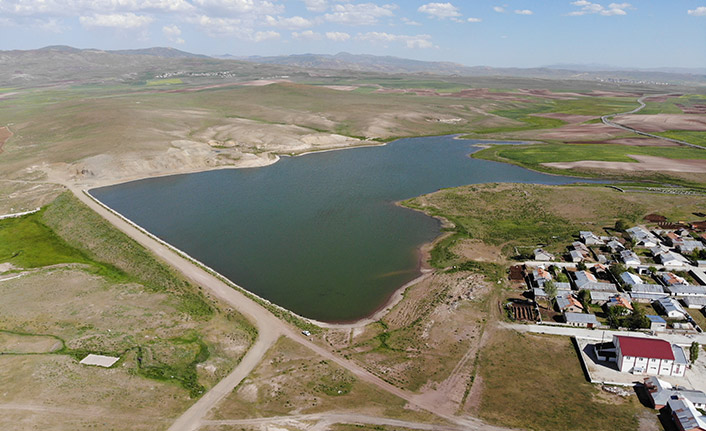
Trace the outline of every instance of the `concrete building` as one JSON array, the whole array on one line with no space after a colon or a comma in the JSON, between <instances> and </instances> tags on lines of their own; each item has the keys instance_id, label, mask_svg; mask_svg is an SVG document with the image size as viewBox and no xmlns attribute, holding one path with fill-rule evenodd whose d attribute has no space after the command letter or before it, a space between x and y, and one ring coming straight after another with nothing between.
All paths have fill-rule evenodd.
<instances>
[{"instance_id":1,"label":"concrete building","mask_svg":"<svg viewBox=\"0 0 706 431\"><path fill-rule=\"evenodd\" d=\"M683 349L664 340L617 335L612 339L616 349L616 362L620 371L636 374L661 375L682 377L685 373L688 363Z\"/></svg>"},{"instance_id":2,"label":"concrete building","mask_svg":"<svg viewBox=\"0 0 706 431\"><path fill-rule=\"evenodd\" d=\"M668 407L671 412L672 418L679 430L684 431L706 431L706 417L702 415L688 399L682 398L668 400Z\"/></svg>"},{"instance_id":3,"label":"concrete building","mask_svg":"<svg viewBox=\"0 0 706 431\"><path fill-rule=\"evenodd\" d=\"M621 259L625 264L630 265L639 265L641 262L638 256L633 251L629 250L624 250L620 252Z\"/></svg>"},{"instance_id":4,"label":"concrete building","mask_svg":"<svg viewBox=\"0 0 706 431\"><path fill-rule=\"evenodd\" d=\"M687 313L681 305L673 298L668 297L656 300L653 304L657 309L662 311L668 318L681 320L686 319Z\"/></svg>"},{"instance_id":5,"label":"concrete building","mask_svg":"<svg viewBox=\"0 0 706 431\"><path fill-rule=\"evenodd\" d=\"M644 379L644 383L653 408L657 409L661 409L667 405L669 400L682 398L687 399L697 408L702 409L706 408L706 395L703 391L692 390L677 386L675 387L655 376L651 376Z\"/></svg>"},{"instance_id":6,"label":"concrete building","mask_svg":"<svg viewBox=\"0 0 706 431\"><path fill-rule=\"evenodd\" d=\"M706 297L706 286L680 285L675 285L671 286L666 286L665 289L671 296L688 297Z\"/></svg>"},{"instance_id":7,"label":"concrete building","mask_svg":"<svg viewBox=\"0 0 706 431\"><path fill-rule=\"evenodd\" d=\"M534 260L539 261L551 261L555 260L555 256L552 254L547 252L540 248L534 250Z\"/></svg>"},{"instance_id":8,"label":"concrete building","mask_svg":"<svg viewBox=\"0 0 706 431\"><path fill-rule=\"evenodd\" d=\"M638 276L629 272L625 271L627 272L623 272L620 276L621 280L628 286L632 286L643 283L642 279Z\"/></svg>"},{"instance_id":9,"label":"concrete building","mask_svg":"<svg viewBox=\"0 0 706 431\"><path fill-rule=\"evenodd\" d=\"M687 308L696 309L700 309L706 307L706 297L700 296L693 296L689 297L686 297L681 300Z\"/></svg>"},{"instance_id":10,"label":"concrete building","mask_svg":"<svg viewBox=\"0 0 706 431\"><path fill-rule=\"evenodd\" d=\"M599 326L600 324L597 319L595 314L591 314L571 312L565 312L564 315L567 324L577 327L583 327L591 329Z\"/></svg>"},{"instance_id":11,"label":"concrete building","mask_svg":"<svg viewBox=\"0 0 706 431\"><path fill-rule=\"evenodd\" d=\"M588 231L580 231L580 235L581 239L587 246L596 245L603 245L604 241L602 240L592 232Z\"/></svg>"},{"instance_id":12,"label":"concrete building","mask_svg":"<svg viewBox=\"0 0 706 431\"><path fill-rule=\"evenodd\" d=\"M646 316L650 321L650 330L655 332L662 331L666 331L667 327L667 322L662 317L653 315L646 315Z\"/></svg>"}]
</instances>

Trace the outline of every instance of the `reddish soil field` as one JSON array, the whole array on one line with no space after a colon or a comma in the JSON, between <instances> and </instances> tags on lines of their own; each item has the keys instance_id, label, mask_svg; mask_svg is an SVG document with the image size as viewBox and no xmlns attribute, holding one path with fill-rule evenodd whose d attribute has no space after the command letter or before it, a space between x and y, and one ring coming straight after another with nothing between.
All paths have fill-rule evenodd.
<instances>
[{"instance_id":1,"label":"reddish soil field","mask_svg":"<svg viewBox=\"0 0 706 431\"><path fill-rule=\"evenodd\" d=\"M660 132L672 130L706 131L706 116L693 114L657 114L655 115L626 115L615 117L614 122L631 127L644 132Z\"/></svg>"},{"instance_id":2,"label":"reddish soil field","mask_svg":"<svg viewBox=\"0 0 706 431\"><path fill-rule=\"evenodd\" d=\"M538 135L538 138L547 139L552 139L565 141L586 139L599 140L610 139L625 132L621 130L601 123L593 123L591 124L570 124L546 131Z\"/></svg>"},{"instance_id":3,"label":"reddish soil field","mask_svg":"<svg viewBox=\"0 0 706 431\"><path fill-rule=\"evenodd\" d=\"M702 104L695 104L691 106L687 106L680 104L676 104L676 106L680 108L685 114L706 114L706 105Z\"/></svg>"}]
</instances>

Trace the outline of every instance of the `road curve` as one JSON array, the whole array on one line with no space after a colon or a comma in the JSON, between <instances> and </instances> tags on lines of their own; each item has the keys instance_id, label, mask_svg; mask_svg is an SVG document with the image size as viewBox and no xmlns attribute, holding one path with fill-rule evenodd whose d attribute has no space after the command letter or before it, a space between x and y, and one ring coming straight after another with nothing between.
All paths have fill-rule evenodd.
<instances>
[{"instance_id":1,"label":"road curve","mask_svg":"<svg viewBox=\"0 0 706 431\"><path fill-rule=\"evenodd\" d=\"M156 240L94 200L77 187L68 186L76 197L118 229L149 250L165 263L178 270L193 283L231 306L254 324L258 330L258 339L243 359L230 374L215 386L173 423L169 431L192 431L199 428L208 412L240 383L257 365L262 359L270 346L282 335L288 337L318 354L348 370L361 380L372 384L385 391L395 395L411 404L470 430L481 430L502 429L489 426L479 419L446 415L435 406L421 399L417 395L394 386L368 371L356 363L335 354L304 337L299 330L280 320L268 310L242 293L210 273L179 255L168 246Z\"/></svg>"},{"instance_id":2,"label":"road curve","mask_svg":"<svg viewBox=\"0 0 706 431\"><path fill-rule=\"evenodd\" d=\"M610 121L615 117L625 115L634 114L642 110L646 105L644 102L645 99L651 97L668 96L671 94L659 94L657 95L645 95L637 99L640 106L630 111L620 113L605 115L601 117L601 121L606 125L614 127L641 135L683 145L706 150L706 147L694 144L684 141L657 135L640 131L631 127Z\"/></svg>"}]
</instances>

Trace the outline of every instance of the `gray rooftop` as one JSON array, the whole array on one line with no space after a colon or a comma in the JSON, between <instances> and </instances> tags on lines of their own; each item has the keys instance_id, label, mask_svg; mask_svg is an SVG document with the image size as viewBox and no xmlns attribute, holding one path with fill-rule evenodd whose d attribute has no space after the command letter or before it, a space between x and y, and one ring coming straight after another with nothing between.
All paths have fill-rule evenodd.
<instances>
[{"instance_id":1,"label":"gray rooftop","mask_svg":"<svg viewBox=\"0 0 706 431\"><path fill-rule=\"evenodd\" d=\"M598 325L599 323L597 319L595 314L577 313L569 312L564 313L567 323L581 323Z\"/></svg>"}]
</instances>

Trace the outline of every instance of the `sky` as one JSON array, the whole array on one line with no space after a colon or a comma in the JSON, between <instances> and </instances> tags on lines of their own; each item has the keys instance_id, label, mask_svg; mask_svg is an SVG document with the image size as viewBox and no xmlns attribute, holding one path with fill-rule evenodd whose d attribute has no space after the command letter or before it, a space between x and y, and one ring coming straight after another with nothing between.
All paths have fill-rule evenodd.
<instances>
[{"instance_id":1,"label":"sky","mask_svg":"<svg viewBox=\"0 0 706 431\"><path fill-rule=\"evenodd\" d=\"M393 56L432 61L451 61L471 66L530 67L559 64L595 64L639 68L662 67L706 67L706 0L632 0L628 3L580 0L456 0L448 2L395 0L0 0L0 50L32 49L50 45L67 45L79 48L126 49L166 46L206 55L265 56L310 53L331 54L342 52Z\"/></svg>"}]
</instances>

